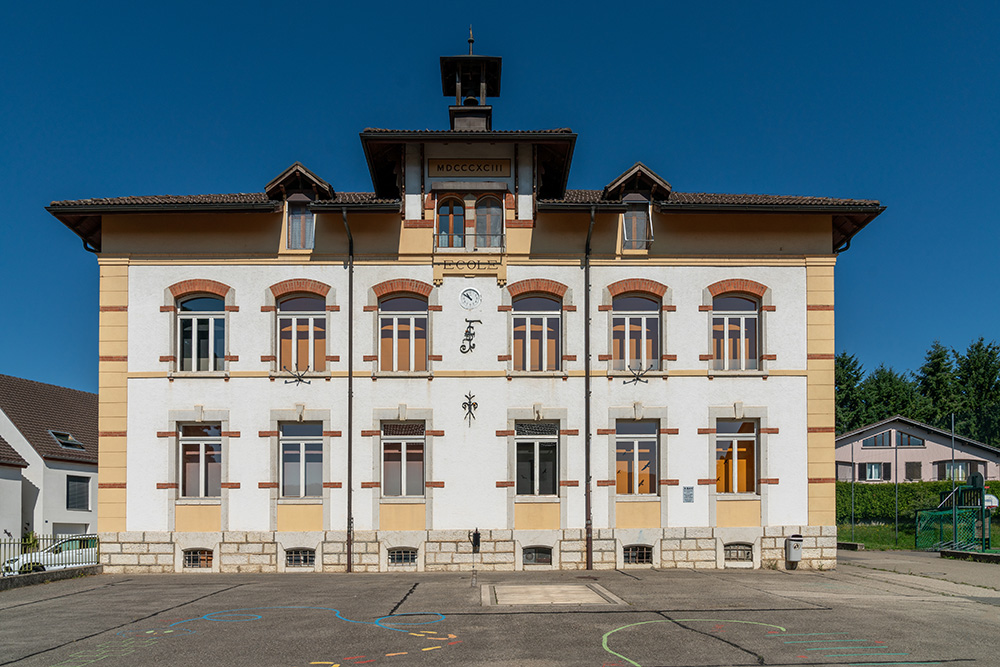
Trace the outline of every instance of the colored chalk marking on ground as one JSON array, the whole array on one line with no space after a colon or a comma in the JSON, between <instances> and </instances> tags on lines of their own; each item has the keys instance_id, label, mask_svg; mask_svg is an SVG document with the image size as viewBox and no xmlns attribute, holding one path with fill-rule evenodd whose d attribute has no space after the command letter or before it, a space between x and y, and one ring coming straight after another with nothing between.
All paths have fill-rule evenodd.
<instances>
[{"instance_id":1,"label":"colored chalk marking on ground","mask_svg":"<svg viewBox=\"0 0 1000 667\"><path fill-rule=\"evenodd\" d=\"M809 633L779 633L776 631L769 631L765 634L772 635L779 635L783 637L798 636L810 636L833 635L843 635L850 634L847 632L831 632Z\"/></svg>"},{"instance_id":2,"label":"colored chalk marking on ground","mask_svg":"<svg viewBox=\"0 0 1000 667\"><path fill-rule=\"evenodd\" d=\"M427 651L434 650L442 648L441 646L433 646L429 647L423 648L420 650L424 651Z\"/></svg>"},{"instance_id":3,"label":"colored chalk marking on ground","mask_svg":"<svg viewBox=\"0 0 1000 667\"><path fill-rule=\"evenodd\" d=\"M842 647L826 647L814 648L802 649L805 651L835 650L850 650L873 649L881 649L885 647L879 646L844 646Z\"/></svg>"},{"instance_id":4,"label":"colored chalk marking on ground","mask_svg":"<svg viewBox=\"0 0 1000 667\"><path fill-rule=\"evenodd\" d=\"M911 665L939 665L943 663L936 661L931 661L929 662L881 662L859 663L848 663L849 667L868 667L878 665L892 665L896 666Z\"/></svg>"},{"instance_id":5,"label":"colored chalk marking on ground","mask_svg":"<svg viewBox=\"0 0 1000 667\"><path fill-rule=\"evenodd\" d=\"M448 643L448 645L452 645L462 643L460 640L458 641L453 641Z\"/></svg>"},{"instance_id":6,"label":"colored chalk marking on ground","mask_svg":"<svg viewBox=\"0 0 1000 667\"><path fill-rule=\"evenodd\" d=\"M785 644L795 644L818 643L826 642L835 643L860 642L867 642L875 640L859 639L831 639L829 640L808 640L786 641ZM878 641L873 643L879 643Z\"/></svg>"},{"instance_id":7,"label":"colored chalk marking on ground","mask_svg":"<svg viewBox=\"0 0 1000 667\"><path fill-rule=\"evenodd\" d=\"M856 654L832 654L822 656L824 657L847 657L870 656L901 656L910 655L907 653L858 653Z\"/></svg>"},{"instance_id":8,"label":"colored chalk marking on ground","mask_svg":"<svg viewBox=\"0 0 1000 667\"><path fill-rule=\"evenodd\" d=\"M390 657L402 655L406 655L408 652L396 652L398 653L394 653L386 654L386 657Z\"/></svg>"},{"instance_id":9,"label":"colored chalk marking on ground","mask_svg":"<svg viewBox=\"0 0 1000 667\"><path fill-rule=\"evenodd\" d=\"M751 621L730 620L716 619L667 619L646 621L630 624L616 628L604 634L602 638L602 645L605 651L635 667L642 667L640 664L613 650L608 646L608 638L613 634L621 630L644 625L663 623L672 623L677 624L695 622L727 623L755 625L774 628L784 633L787 629L777 625Z\"/></svg>"}]
</instances>

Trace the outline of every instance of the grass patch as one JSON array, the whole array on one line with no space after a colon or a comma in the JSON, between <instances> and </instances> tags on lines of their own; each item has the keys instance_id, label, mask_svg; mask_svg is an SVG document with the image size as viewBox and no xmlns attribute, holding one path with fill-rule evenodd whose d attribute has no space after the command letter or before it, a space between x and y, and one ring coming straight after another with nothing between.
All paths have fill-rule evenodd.
<instances>
[{"instance_id":1,"label":"grass patch","mask_svg":"<svg viewBox=\"0 0 1000 667\"><path fill-rule=\"evenodd\" d=\"M842 524L838 526L838 541L847 542L856 542L864 544L867 550L913 550L915 546L915 529L912 523L900 523L899 527L898 542L894 524L856 524L852 533L852 527L848 524ZM997 550L1000 546L1000 524L995 521L991 525L991 551Z\"/></svg>"}]
</instances>

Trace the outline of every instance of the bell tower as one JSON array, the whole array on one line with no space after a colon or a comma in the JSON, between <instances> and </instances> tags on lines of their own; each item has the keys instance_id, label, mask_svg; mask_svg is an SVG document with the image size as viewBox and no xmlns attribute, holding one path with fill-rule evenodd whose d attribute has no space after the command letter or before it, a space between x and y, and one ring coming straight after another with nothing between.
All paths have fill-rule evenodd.
<instances>
[{"instance_id":1,"label":"bell tower","mask_svg":"<svg viewBox=\"0 0 1000 667\"><path fill-rule=\"evenodd\" d=\"M500 96L501 57L477 55L473 53L474 40L470 26L468 55L441 57L440 62L443 95L447 97L454 96L456 104L449 106L450 129L461 131L492 131L492 107L486 103L487 97L496 97Z\"/></svg>"}]
</instances>

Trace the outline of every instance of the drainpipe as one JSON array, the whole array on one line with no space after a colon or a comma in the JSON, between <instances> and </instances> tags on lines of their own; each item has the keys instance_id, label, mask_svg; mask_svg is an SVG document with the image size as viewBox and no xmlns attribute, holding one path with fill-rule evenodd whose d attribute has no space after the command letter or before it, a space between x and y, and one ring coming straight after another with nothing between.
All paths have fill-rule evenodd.
<instances>
[{"instance_id":1,"label":"drainpipe","mask_svg":"<svg viewBox=\"0 0 1000 667\"><path fill-rule=\"evenodd\" d=\"M348 274L348 376L347 380L348 388L347 415L347 537L346 541L347 561L347 572L353 572L353 457L353 351L354 317L353 306L354 248L353 237L348 223L346 206L342 210L342 217L349 243Z\"/></svg>"},{"instance_id":2,"label":"drainpipe","mask_svg":"<svg viewBox=\"0 0 1000 667\"><path fill-rule=\"evenodd\" d=\"M591 479L591 352L590 338L591 322L590 297L590 260L592 232L594 228L596 207L591 205L590 220L586 242L584 261L585 282L584 301L585 330L585 433L585 508L586 570L593 570L593 537L592 514Z\"/></svg>"}]
</instances>

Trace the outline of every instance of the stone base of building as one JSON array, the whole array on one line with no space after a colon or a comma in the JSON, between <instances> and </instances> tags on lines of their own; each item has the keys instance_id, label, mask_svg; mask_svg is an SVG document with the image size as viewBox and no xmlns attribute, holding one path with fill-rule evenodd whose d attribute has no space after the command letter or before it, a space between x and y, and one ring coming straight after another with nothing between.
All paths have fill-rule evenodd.
<instances>
[{"instance_id":1,"label":"stone base of building","mask_svg":"<svg viewBox=\"0 0 1000 667\"><path fill-rule=\"evenodd\" d=\"M341 572L347 571L347 533L343 531L289 532L233 531L196 533L160 531L101 533L100 560L104 573L117 574L192 572L254 573ZM668 568L708 569L755 568L784 569L833 569L836 565L836 526L770 526L738 528L704 527L593 530L593 569ZM470 532L461 530L400 531L355 531L353 539L353 572L585 570L586 566L586 541L583 529L557 530L480 530L480 550L474 554ZM786 539L794 535L802 536L801 561L794 565L786 561Z\"/></svg>"}]
</instances>

